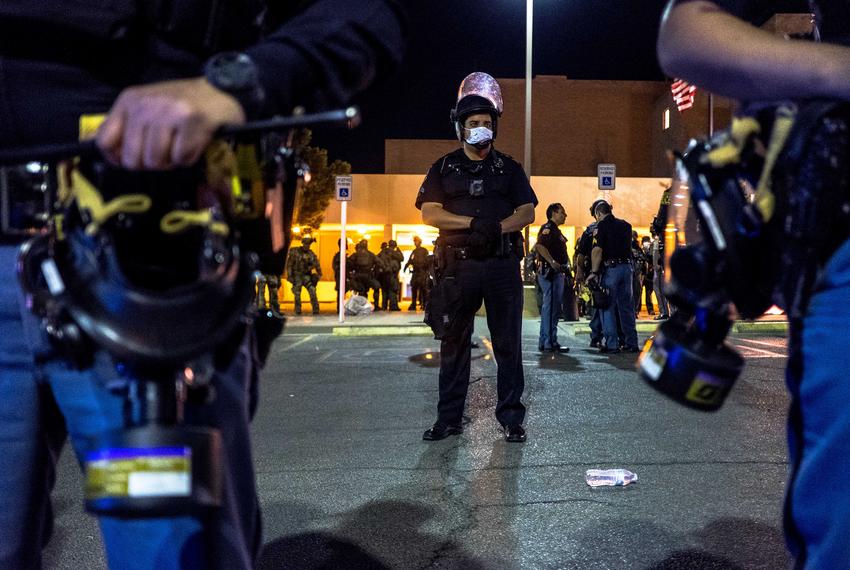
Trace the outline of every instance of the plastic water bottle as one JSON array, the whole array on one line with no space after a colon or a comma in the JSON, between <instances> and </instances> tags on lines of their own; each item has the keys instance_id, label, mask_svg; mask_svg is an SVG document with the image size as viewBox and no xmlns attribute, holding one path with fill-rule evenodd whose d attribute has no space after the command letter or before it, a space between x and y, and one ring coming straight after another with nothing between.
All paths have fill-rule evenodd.
<instances>
[{"instance_id":1,"label":"plastic water bottle","mask_svg":"<svg viewBox=\"0 0 850 570\"><path fill-rule=\"evenodd\" d=\"M588 485L592 487L607 486L624 486L638 481L638 476L634 473L625 469L609 469L605 470L595 469L588 469L586 472L586 481Z\"/></svg>"}]
</instances>

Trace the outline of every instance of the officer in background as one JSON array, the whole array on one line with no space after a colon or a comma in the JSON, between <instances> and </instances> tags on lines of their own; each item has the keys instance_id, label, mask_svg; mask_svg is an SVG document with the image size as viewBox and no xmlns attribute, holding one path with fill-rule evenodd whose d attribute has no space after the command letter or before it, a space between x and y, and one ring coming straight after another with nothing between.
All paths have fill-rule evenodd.
<instances>
[{"instance_id":1,"label":"officer in background","mask_svg":"<svg viewBox=\"0 0 850 570\"><path fill-rule=\"evenodd\" d=\"M567 215L561 203L553 203L546 208L547 222L541 226L535 246L535 250L542 259L540 263L537 278L542 294L541 318L538 348L541 352L568 353L570 348L559 345L557 337L557 328L564 296L565 273L569 267L569 261L565 238L558 227L565 222Z\"/></svg>"},{"instance_id":2,"label":"officer in background","mask_svg":"<svg viewBox=\"0 0 850 570\"><path fill-rule=\"evenodd\" d=\"M411 286L412 299L408 311L415 311L418 303L420 308L424 309L428 286L429 272L429 253L427 249L422 246L421 238L415 235L414 240L415 248L411 253L404 267L405 272L409 267L412 271Z\"/></svg>"},{"instance_id":3,"label":"officer in background","mask_svg":"<svg viewBox=\"0 0 850 570\"><path fill-rule=\"evenodd\" d=\"M114 164L133 170L167 170L196 163L219 126L288 113L299 104L310 110L338 106L395 67L403 50L404 27L400 9L392 0L320 0L278 3L222 1L212 13L207 2L191 0L168 4L173 10L142 10L149 2L99 2L91 0L3 0L0 4L0 149L78 141L83 115L108 113L96 137L98 146ZM97 370L74 371L43 346L38 325L25 307L19 307L15 263L18 246L32 228L3 227L0 242L0 344L0 569L38 568L53 525L50 498L59 453L68 433L80 462L85 458L87 439L124 426L121 396L106 387L120 380L105 353L96 353ZM245 569L255 567L262 541L249 434L249 390L257 373L252 336L248 333L229 361L215 368L212 381L216 396L210 404L186 404L187 416L219 429L223 440L222 506L204 518L188 516L139 520L99 517L109 567L125 569L200 568ZM192 319L191 313L174 318Z\"/></svg>"},{"instance_id":4,"label":"officer in background","mask_svg":"<svg viewBox=\"0 0 850 570\"><path fill-rule=\"evenodd\" d=\"M461 148L440 158L430 168L416 200L416 207L422 210L423 223L439 228L437 262L444 278L451 273L461 290L462 306L449 333L441 340L438 411L437 420L423 435L424 440L437 440L463 432L461 424L470 375L471 343L475 314L484 300L498 370L496 418L502 426L507 442L521 442L527 439L523 425L525 408L521 401L524 385L521 349L521 329L523 294L519 263L523 255L520 230L533 222L537 200L520 165L516 161L494 149L493 144L502 107L501 91L495 79L484 73L476 72L463 79L456 104L451 116Z\"/></svg>"},{"instance_id":5,"label":"officer in background","mask_svg":"<svg viewBox=\"0 0 850 570\"><path fill-rule=\"evenodd\" d=\"M818 569L849 567L850 555L850 495L846 491L846 473L850 472L850 412L846 403L850 397L850 352L847 348L846 331L850 316L850 238L834 234L838 246L821 267L817 285L802 317L790 319L788 364L786 382L791 395L788 431L790 467L784 509L786 542L796 559L795 568ZM845 1L812 0L800 7L814 10L820 43L779 38L755 27L772 14L763 12L764 4L751 0L671 1L663 17L658 44L659 62L669 76L681 77L717 94L743 101L772 101L826 98L850 101L850 5Z\"/></svg>"},{"instance_id":6,"label":"officer in background","mask_svg":"<svg viewBox=\"0 0 850 570\"><path fill-rule=\"evenodd\" d=\"M278 275L264 273L260 273L257 277L257 307L261 312L270 311L272 315L279 318L284 317L280 310L279 296L280 278Z\"/></svg>"},{"instance_id":7,"label":"officer in background","mask_svg":"<svg viewBox=\"0 0 850 570\"><path fill-rule=\"evenodd\" d=\"M633 269L631 259L632 226L627 222L613 217L611 205L603 200L597 200L592 207L597 223L593 239L593 248L591 252L591 272L587 279L589 283L596 281L609 290L611 301L609 307L602 310L602 322L604 337L604 345L599 350L604 353L619 353L618 319L625 337L624 349L628 352L639 352L637 338L633 294Z\"/></svg>"},{"instance_id":8,"label":"officer in background","mask_svg":"<svg viewBox=\"0 0 850 570\"><path fill-rule=\"evenodd\" d=\"M641 281L641 288L638 293L636 301L636 314L640 311L641 296L643 295L648 315L652 316L655 314L652 296L653 290L654 274L651 253L651 240L649 236L643 236L641 240L641 248L638 254L638 259L637 266L639 269Z\"/></svg>"},{"instance_id":9,"label":"officer in background","mask_svg":"<svg viewBox=\"0 0 850 570\"><path fill-rule=\"evenodd\" d=\"M637 231L633 230L632 234L631 249L631 260L633 268L633 290L634 310L636 319L638 318L641 304L640 298L642 274L642 253Z\"/></svg>"},{"instance_id":10,"label":"officer in background","mask_svg":"<svg viewBox=\"0 0 850 570\"><path fill-rule=\"evenodd\" d=\"M340 259L342 244L342 239L338 239L338 249L332 259L332 267L334 274L336 297L336 311L338 314L340 309L339 302L340 274L341 265ZM351 280L347 278L346 281L346 291L351 290ZM347 257L348 245L346 242L345 247L345 253ZM351 273L351 268L347 266L347 273Z\"/></svg>"},{"instance_id":11,"label":"officer in background","mask_svg":"<svg viewBox=\"0 0 850 570\"><path fill-rule=\"evenodd\" d=\"M316 292L316 286L322 275L320 263L318 257L310 248L314 240L311 236L304 236L301 242L301 246L290 250L286 271L288 280L292 285L292 292L294 296L294 311L296 315L301 315L301 299L302 287L307 290L314 315L320 314L320 307Z\"/></svg>"},{"instance_id":12,"label":"officer in background","mask_svg":"<svg viewBox=\"0 0 850 570\"><path fill-rule=\"evenodd\" d=\"M652 239L650 245L650 258L652 270L652 287L658 303L659 313L654 320L664 320L669 318L671 314L671 310L670 305L663 290L664 276L664 263L663 242L659 236L659 225L655 217L650 226L650 231Z\"/></svg>"},{"instance_id":13,"label":"officer in background","mask_svg":"<svg viewBox=\"0 0 850 570\"><path fill-rule=\"evenodd\" d=\"M399 272L401 269L401 263L404 259L403 254L399 251L395 240L389 240L387 247L382 249L378 256L379 266L383 269L379 281L381 282L382 294L382 310L399 311L398 301L399 293Z\"/></svg>"},{"instance_id":14,"label":"officer in background","mask_svg":"<svg viewBox=\"0 0 850 570\"><path fill-rule=\"evenodd\" d=\"M575 258L575 265L576 283L585 284L591 270L591 256L593 245L593 237L596 230L597 222L593 221L584 231L578 243ZM592 348L601 348L603 339L602 318L601 310L595 307L592 302L592 298L587 297L590 304L590 342L589 346ZM593 217L593 208L599 201L598 199L591 207L590 212Z\"/></svg>"},{"instance_id":15,"label":"officer in background","mask_svg":"<svg viewBox=\"0 0 850 570\"><path fill-rule=\"evenodd\" d=\"M353 280L352 287L358 294L368 298L368 294L369 288L373 290L374 311L380 310L380 284L375 277L377 270L377 258L375 254L368 250L368 243L364 238L355 245L355 252L349 257L348 261L351 265L353 273Z\"/></svg>"}]
</instances>

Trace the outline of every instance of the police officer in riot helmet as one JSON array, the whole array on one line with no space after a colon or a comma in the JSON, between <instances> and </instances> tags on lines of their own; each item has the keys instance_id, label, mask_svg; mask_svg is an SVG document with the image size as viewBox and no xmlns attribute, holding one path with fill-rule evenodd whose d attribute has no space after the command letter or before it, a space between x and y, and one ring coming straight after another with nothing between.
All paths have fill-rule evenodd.
<instances>
[{"instance_id":1,"label":"police officer in riot helmet","mask_svg":"<svg viewBox=\"0 0 850 570\"><path fill-rule=\"evenodd\" d=\"M0 4L0 151L36 145L67 143L94 136L108 162L98 161L80 167L143 186L151 180L153 202L168 198L168 192L155 192L159 181L189 202L196 199L199 186L182 184L185 180L198 181L199 161L219 127L290 113L298 105L309 111L336 108L397 65L403 49L405 24L395 0L310 0L303 2L216 2L213 10L208 2L101 2L93 0L3 0ZM20 242L39 228L4 224L0 235L2 356L0 370L0 568L38 568L52 528L50 497L59 450L69 432L80 463L87 456L89 437L124 429L123 378L104 351L95 348L92 367L74 371L48 347L32 315L16 304L15 256ZM254 568L262 541L248 426L257 371L252 331L243 327L245 333L227 340L211 362L211 390L206 401L185 403L185 421L195 426L216 426L221 436L221 504L210 512L129 520L107 516L99 518L108 566L121 569L188 568ZM178 237L169 238L175 249L157 247L140 237L128 239L128 248L156 262L171 260L194 245ZM139 275L158 287L175 277L169 270L153 277L138 263ZM207 306L190 313L172 315L183 324L201 319ZM121 194L118 187L99 187L106 201ZM133 214L114 224L129 232ZM2 184L3 202L18 190ZM99 129L96 115L107 113Z\"/></svg>"},{"instance_id":2,"label":"police officer in riot helmet","mask_svg":"<svg viewBox=\"0 0 850 570\"><path fill-rule=\"evenodd\" d=\"M624 334L624 349L628 352L638 352L638 348L633 295L633 267L631 261L632 228L629 223L613 215L611 206L606 200L597 200L592 204L591 209L597 222L591 254L591 270L587 280L589 284L599 284L608 290L610 297L610 305L601 311L604 344L599 348L602 353L620 353L619 326Z\"/></svg>"},{"instance_id":3,"label":"police officer in riot helmet","mask_svg":"<svg viewBox=\"0 0 850 570\"><path fill-rule=\"evenodd\" d=\"M533 222L537 200L520 165L510 157L496 150L492 144L498 132L498 121L502 111L502 96L497 82L488 74L477 72L466 77L461 84L458 100L450 115L461 148L438 159L430 169L416 199L416 206L421 209L424 222L440 229L435 255L439 280L453 280L460 289L460 307L448 318L452 323L449 331L442 331L437 420L423 435L424 440L437 440L463 432L461 424L470 375L471 340L476 312L484 301L498 369L496 418L503 428L506 441L523 442L526 438L524 426L525 408L521 400L524 387L521 347L522 287L519 262L523 255L520 230ZM439 282L431 292L432 298L440 289Z\"/></svg>"},{"instance_id":4,"label":"police officer in riot helmet","mask_svg":"<svg viewBox=\"0 0 850 570\"><path fill-rule=\"evenodd\" d=\"M800 11L815 11L817 28L814 35L820 42L782 38L755 28L772 15L771 5L749 0L671 1L662 20L658 45L659 60L666 73L690 81L716 93L745 102L794 100L803 109L811 111L810 100L819 105L826 99L841 101L845 106L836 119L832 119L806 144L799 136L806 134L807 115L802 115L789 136L790 148L812 148L790 189L795 200L806 200L812 188L820 188L804 211L807 218L823 209L824 200L835 199L839 206L826 208L823 222L802 237L809 242L829 237L831 244L804 258L795 258L792 272L799 273L812 262L817 267L816 285L784 299L790 315L789 356L786 378L791 397L788 428L790 466L784 512L786 541L796 560L795 568L845 568L850 560L850 499L843 480L850 467L850 415L846 403L850 395L850 353L847 349L846 330L850 315L850 236L846 219L850 190L847 186L847 103L850 99L850 3L843 1L800 2ZM801 232L808 225L790 209L787 214ZM771 246L782 252L789 240L782 239ZM842 182L818 186L835 175ZM760 250L761 257L772 252ZM784 249L793 258L794 250Z\"/></svg>"}]
</instances>

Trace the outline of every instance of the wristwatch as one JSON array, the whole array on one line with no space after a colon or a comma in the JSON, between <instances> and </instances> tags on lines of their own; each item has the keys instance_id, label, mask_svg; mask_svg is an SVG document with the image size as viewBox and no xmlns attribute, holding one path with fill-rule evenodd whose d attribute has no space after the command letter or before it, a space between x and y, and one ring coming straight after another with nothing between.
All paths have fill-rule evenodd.
<instances>
[{"instance_id":1,"label":"wristwatch","mask_svg":"<svg viewBox=\"0 0 850 570\"><path fill-rule=\"evenodd\" d=\"M232 96L240 103L248 120L255 119L261 114L265 101L265 93L259 80L259 71L254 61L247 54L239 52L222 52L211 57L204 66L204 74L207 81L218 89Z\"/></svg>"}]
</instances>

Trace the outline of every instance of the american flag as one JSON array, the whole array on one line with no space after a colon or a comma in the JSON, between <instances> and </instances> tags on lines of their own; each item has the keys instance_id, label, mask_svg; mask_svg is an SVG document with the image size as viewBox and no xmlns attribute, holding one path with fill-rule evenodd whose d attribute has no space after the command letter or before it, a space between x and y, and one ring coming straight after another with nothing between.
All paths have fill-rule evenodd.
<instances>
[{"instance_id":1,"label":"american flag","mask_svg":"<svg viewBox=\"0 0 850 570\"><path fill-rule=\"evenodd\" d=\"M675 79L671 86L672 95L677 107L680 112L690 108L694 105L696 86L692 85L681 79Z\"/></svg>"}]
</instances>

